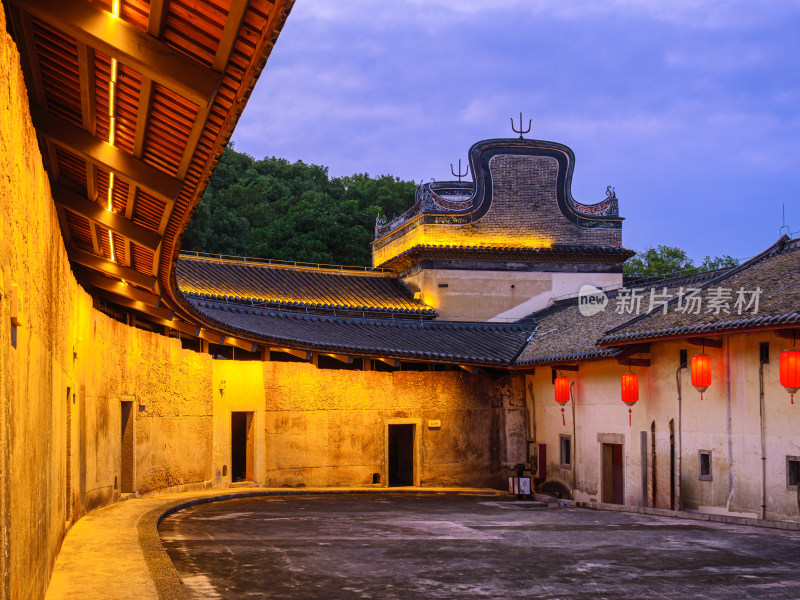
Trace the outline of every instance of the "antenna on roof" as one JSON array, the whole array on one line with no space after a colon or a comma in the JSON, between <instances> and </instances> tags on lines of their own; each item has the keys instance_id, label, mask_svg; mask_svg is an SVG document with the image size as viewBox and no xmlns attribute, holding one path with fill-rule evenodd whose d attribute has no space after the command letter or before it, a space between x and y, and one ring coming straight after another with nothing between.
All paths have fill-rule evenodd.
<instances>
[{"instance_id":1,"label":"antenna on roof","mask_svg":"<svg viewBox=\"0 0 800 600\"><path fill-rule=\"evenodd\" d=\"M462 174L461 171L461 159L459 159L458 163L459 165L457 174L454 170L452 162L451 165L451 171L452 175L458 177L458 181L461 182L461 178L466 176L469 174L470 170L469 165L467 167L468 171Z\"/></svg>"},{"instance_id":2,"label":"antenna on roof","mask_svg":"<svg viewBox=\"0 0 800 600\"><path fill-rule=\"evenodd\" d=\"M520 123L519 130L515 128L514 124L513 117L510 118L512 131L520 134L519 139L523 139L523 134L531 132L531 125L533 120L529 119L529 124L527 129L523 131L522 121L523 123L522 114L520 111Z\"/></svg>"},{"instance_id":3,"label":"antenna on roof","mask_svg":"<svg viewBox=\"0 0 800 600\"><path fill-rule=\"evenodd\" d=\"M785 229L785 234L789 235L789 228L786 224L785 213L785 203L783 203L782 206L782 225L779 229L779 237L782 237L784 235L784 231Z\"/></svg>"}]
</instances>

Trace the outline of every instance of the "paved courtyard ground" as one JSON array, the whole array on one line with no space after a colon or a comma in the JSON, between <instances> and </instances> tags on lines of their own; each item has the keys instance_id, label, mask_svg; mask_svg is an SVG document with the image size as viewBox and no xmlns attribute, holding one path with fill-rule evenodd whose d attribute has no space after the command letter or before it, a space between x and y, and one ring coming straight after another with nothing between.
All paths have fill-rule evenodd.
<instances>
[{"instance_id":1,"label":"paved courtyard ground","mask_svg":"<svg viewBox=\"0 0 800 600\"><path fill-rule=\"evenodd\" d=\"M324 495L241 499L197 506L179 512L162 521L160 532L165 548L187 586L197 598L387 599L404 598L526 598L547 599L710 598L729 599L800 598L800 533L643 515L569 508L534 508L534 504L495 498L462 496L364 495L328 496Z\"/></svg>"}]
</instances>

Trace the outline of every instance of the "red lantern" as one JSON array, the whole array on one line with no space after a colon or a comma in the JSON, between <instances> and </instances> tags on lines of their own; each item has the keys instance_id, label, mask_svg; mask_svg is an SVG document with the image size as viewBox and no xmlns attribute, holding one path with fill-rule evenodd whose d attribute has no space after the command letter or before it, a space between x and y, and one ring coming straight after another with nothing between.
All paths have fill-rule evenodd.
<instances>
[{"instance_id":1,"label":"red lantern","mask_svg":"<svg viewBox=\"0 0 800 600\"><path fill-rule=\"evenodd\" d=\"M788 350L781 353L780 358L780 383L790 395L792 405L793 403L793 396L800 388L800 350Z\"/></svg>"},{"instance_id":2,"label":"red lantern","mask_svg":"<svg viewBox=\"0 0 800 600\"><path fill-rule=\"evenodd\" d=\"M570 397L569 389L570 385L569 379L565 377L557 377L554 382L555 390L555 401L561 404L562 422L565 426L564 405L569 401Z\"/></svg>"},{"instance_id":3,"label":"red lantern","mask_svg":"<svg viewBox=\"0 0 800 600\"><path fill-rule=\"evenodd\" d=\"M702 401L702 394L710 385L711 379L710 356L703 354L691 357L691 377L692 385L700 392Z\"/></svg>"},{"instance_id":4,"label":"red lantern","mask_svg":"<svg viewBox=\"0 0 800 600\"><path fill-rule=\"evenodd\" d=\"M638 400L638 375L631 373L622 374L621 385L621 394L622 400L629 408L629 425L632 426L632 407Z\"/></svg>"}]
</instances>

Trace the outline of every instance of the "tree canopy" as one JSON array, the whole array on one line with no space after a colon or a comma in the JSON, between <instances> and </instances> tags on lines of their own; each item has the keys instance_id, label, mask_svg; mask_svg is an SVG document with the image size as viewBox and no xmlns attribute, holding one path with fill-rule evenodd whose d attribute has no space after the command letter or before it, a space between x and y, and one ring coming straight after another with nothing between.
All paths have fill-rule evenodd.
<instances>
[{"instance_id":1,"label":"tree canopy","mask_svg":"<svg viewBox=\"0 0 800 600\"><path fill-rule=\"evenodd\" d=\"M710 256L706 256L701 264L696 266L691 258L682 249L675 247L660 245L655 248L650 248L639 252L624 263L623 268L623 273L626 278L643 278L672 275L691 274L722 268L735 266L739 264L739 260L728 255L711 258Z\"/></svg>"},{"instance_id":2,"label":"tree canopy","mask_svg":"<svg viewBox=\"0 0 800 600\"><path fill-rule=\"evenodd\" d=\"M376 178L363 174L331 179L325 167L271 157L258 161L229 147L223 154L184 237L182 248L191 251L316 263L367 266L371 264L370 243L373 239L375 218L380 213L391 217L402 213L413 204L416 184L386 174Z\"/></svg>"}]
</instances>

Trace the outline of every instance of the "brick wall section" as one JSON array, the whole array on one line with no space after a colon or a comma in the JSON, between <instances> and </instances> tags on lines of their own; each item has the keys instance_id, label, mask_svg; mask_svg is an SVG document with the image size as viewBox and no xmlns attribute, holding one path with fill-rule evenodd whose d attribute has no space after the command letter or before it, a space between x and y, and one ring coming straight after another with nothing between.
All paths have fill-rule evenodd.
<instances>
[{"instance_id":1,"label":"brick wall section","mask_svg":"<svg viewBox=\"0 0 800 600\"><path fill-rule=\"evenodd\" d=\"M531 231L551 238L554 244L580 244L621 245L621 229L596 229L577 226L564 216L557 204L557 188L558 164L555 159L548 157L497 155L489 162L493 181L493 203L486 215L474 225L479 232L491 234L496 232L511 233L523 231Z\"/></svg>"}]
</instances>

